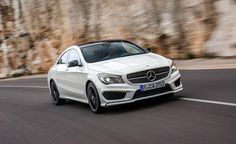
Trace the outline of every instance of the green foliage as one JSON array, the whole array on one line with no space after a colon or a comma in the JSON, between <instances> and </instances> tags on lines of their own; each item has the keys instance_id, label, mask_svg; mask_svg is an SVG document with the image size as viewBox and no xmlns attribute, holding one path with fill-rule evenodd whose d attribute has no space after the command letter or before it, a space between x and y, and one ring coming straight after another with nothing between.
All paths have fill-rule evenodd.
<instances>
[{"instance_id":1,"label":"green foliage","mask_svg":"<svg viewBox=\"0 0 236 144\"><path fill-rule=\"evenodd\" d=\"M185 56L186 59L193 59L197 57L191 52L187 52Z\"/></svg>"},{"instance_id":2,"label":"green foliage","mask_svg":"<svg viewBox=\"0 0 236 144\"><path fill-rule=\"evenodd\" d=\"M23 73L15 73L11 75L13 76L11 77L18 77L23 75Z\"/></svg>"},{"instance_id":3,"label":"green foliage","mask_svg":"<svg viewBox=\"0 0 236 144\"><path fill-rule=\"evenodd\" d=\"M210 59L215 58L217 57L215 53L204 53L204 56L202 57Z\"/></svg>"}]
</instances>

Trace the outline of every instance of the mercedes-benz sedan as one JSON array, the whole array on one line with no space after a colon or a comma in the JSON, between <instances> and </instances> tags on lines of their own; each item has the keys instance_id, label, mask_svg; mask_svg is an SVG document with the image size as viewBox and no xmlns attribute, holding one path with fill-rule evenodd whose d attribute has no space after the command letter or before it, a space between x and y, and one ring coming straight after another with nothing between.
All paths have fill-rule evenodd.
<instances>
[{"instance_id":1,"label":"mercedes-benz sedan","mask_svg":"<svg viewBox=\"0 0 236 144\"><path fill-rule=\"evenodd\" d=\"M131 42L124 40L105 40L82 45L75 45L68 48L61 54L55 64L50 69L48 73L48 84L53 103L57 105L65 103L65 98L82 102L88 103L92 111L96 113L99 113L103 107L133 102L135 101L149 98L164 95L171 95L182 90L182 85L180 79L180 74L177 68L171 60L160 55L151 52Z\"/></svg>"}]
</instances>

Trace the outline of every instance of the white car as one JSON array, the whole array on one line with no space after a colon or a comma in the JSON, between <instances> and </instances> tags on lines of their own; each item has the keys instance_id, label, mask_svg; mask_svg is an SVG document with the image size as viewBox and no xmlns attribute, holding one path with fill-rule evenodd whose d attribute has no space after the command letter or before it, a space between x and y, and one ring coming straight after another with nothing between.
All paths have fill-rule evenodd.
<instances>
[{"instance_id":1,"label":"white car","mask_svg":"<svg viewBox=\"0 0 236 144\"><path fill-rule=\"evenodd\" d=\"M96 113L99 113L103 107L104 107L127 103L158 96L170 94L171 95L182 90L183 88L180 79L180 74L177 68L171 60L160 55L151 52L131 42L124 40L105 40L82 45L75 45L68 48L61 54L55 64L50 69L48 73L48 84L53 103L59 105L64 103L65 99L69 99L87 103L89 104L92 111Z\"/></svg>"}]
</instances>

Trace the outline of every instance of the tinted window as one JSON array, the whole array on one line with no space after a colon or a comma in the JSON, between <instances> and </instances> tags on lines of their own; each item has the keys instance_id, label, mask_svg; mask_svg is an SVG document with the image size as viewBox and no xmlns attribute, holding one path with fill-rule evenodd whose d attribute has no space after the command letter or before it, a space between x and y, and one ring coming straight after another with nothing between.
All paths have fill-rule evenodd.
<instances>
[{"instance_id":1,"label":"tinted window","mask_svg":"<svg viewBox=\"0 0 236 144\"><path fill-rule=\"evenodd\" d=\"M131 54L135 54L140 52L140 48L139 48L134 45L127 43L123 44L122 43L123 48L127 51L126 52Z\"/></svg>"},{"instance_id":2,"label":"tinted window","mask_svg":"<svg viewBox=\"0 0 236 144\"><path fill-rule=\"evenodd\" d=\"M70 62L74 60L79 60L79 56L77 51L75 50L70 50L70 52L68 62Z\"/></svg>"},{"instance_id":3,"label":"tinted window","mask_svg":"<svg viewBox=\"0 0 236 144\"><path fill-rule=\"evenodd\" d=\"M146 53L145 50L135 45L129 43L123 42L107 42L103 43L90 46L86 46L81 48L82 53L86 61L86 62L91 63L106 60L117 58L121 57L134 55Z\"/></svg>"},{"instance_id":4,"label":"tinted window","mask_svg":"<svg viewBox=\"0 0 236 144\"><path fill-rule=\"evenodd\" d=\"M59 59L57 64L67 64L68 53L70 52L67 52L63 54L60 59Z\"/></svg>"}]
</instances>

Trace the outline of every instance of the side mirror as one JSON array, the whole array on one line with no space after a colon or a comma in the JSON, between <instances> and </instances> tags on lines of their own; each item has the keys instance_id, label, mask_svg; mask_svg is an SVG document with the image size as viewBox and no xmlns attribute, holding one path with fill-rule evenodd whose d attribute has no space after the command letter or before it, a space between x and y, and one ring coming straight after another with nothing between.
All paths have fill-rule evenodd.
<instances>
[{"instance_id":1,"label":"side mirror","mask_svg":"<svg viewBox=\"0 0 236 144\"><path fill-rule=\"evenodd\" d=\"M72 67L81 66L83 65L77 60L74 60L69 62L68 63L68 67Z\"/></svg>"},{"instance_id":2,"label":"side mirror","mask_svg":"<svg viewBox=\"0 0 236 144\"><path fill-rule=\"evenodd\" d=\"M153 52L153 49L151 48L146 48L147 51L152 52Z\"/></svg>"}]
</instances>

